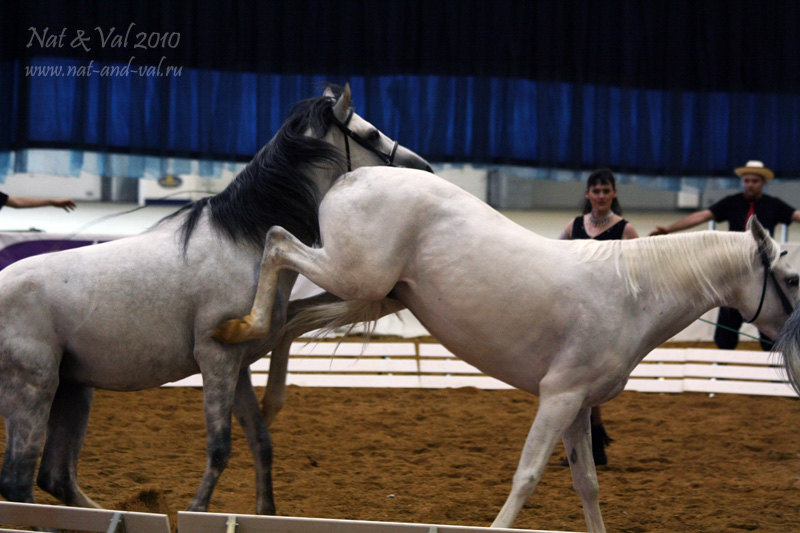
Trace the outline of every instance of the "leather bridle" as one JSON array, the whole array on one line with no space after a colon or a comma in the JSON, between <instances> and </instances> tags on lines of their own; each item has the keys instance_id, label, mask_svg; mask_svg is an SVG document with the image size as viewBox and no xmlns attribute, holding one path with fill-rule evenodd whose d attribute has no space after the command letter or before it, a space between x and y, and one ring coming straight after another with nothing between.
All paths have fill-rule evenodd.
<instances>
[{"instance_id":1,"label":"leather bridle","mask_svg":"<svg viewBox=\"0 0 800 533\"><path fill-rule=\"evenodd\" d=\"M762 309L767 289L768 279L772 279L773 282L784 310L787 315L791 315L794 309L792 304L780 286L773 269L765 247L760 246L758 251L760 255L761 261L764 268L764 277L762 287L762 291L758 307L752 319L748 320L747 323L753 323L758 317ZM782 251L779 257L784 255L788 252Z\"/></svg>"},{"instance_id":2,"label":"leather bridle","mask_svg":"<svg viewBox=\"0 0 800 533\"><path fill-rule=\"evenodd\" d=\"M392 149L389 155L378 150L365 140L353 132L348 126L354 112L352 108L349 108L347 115L344 121L339 121L335 115L332 115L332 121L340 130L344 134L347 160L347 168L348 172L352 170L349 141L350 138L355 142L381 159L384 164L388 166L394 166L394 160L398 146L398 142L394 141Z\"/></svg>"}]
</instances>

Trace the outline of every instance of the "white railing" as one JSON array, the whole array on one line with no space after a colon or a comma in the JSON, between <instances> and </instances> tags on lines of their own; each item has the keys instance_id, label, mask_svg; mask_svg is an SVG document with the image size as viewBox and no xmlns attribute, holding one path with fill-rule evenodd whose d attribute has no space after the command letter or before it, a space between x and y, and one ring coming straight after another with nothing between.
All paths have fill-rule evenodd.
<instances>
[{"instance_id":1,"label":"white railing","mask_svg":"<svg viewBox=\"0 0 800 533\"><path fill-rule=\"evenodd\" d=\"M47 528L75 531L116 533L170 533L170 525L166 515L123 511L56 506L22 503L0 502L0 522L3 526ZM0 532L10 532L23 531L17 529L0 529Z\"/></svg>"},{"instance_id":2,"label":"white railing","mask_svg":"<svg viewBox=\"0 0 800 533\"><path fill-rule=\"evenodd\" d=\"M177 528L180 532L203 533L451 533L512 533L561 533L551 531L524 529L491 528L467 526L313 518L246 515L215 513L178 512ZM170 527L167 515L22 503L0 502L0 533L15 533L24 531L17 529L7 529L3 526L50 528L74 531L116 533L170 533Z\"/></svg>"},{"instance_id":3,"label":"white railing","mask_svg":"<svg viewBox=\"0 0 800 533\"><path fill-rule=\"evenodd\" d=\"M485 389L510 389L509 385L483 374L479 370L459 359L439 344L409 340L398 342L345 342L325 341L317 343L295 342L291 347L287 381L291 384L302 386L414 388L438 388L475 387ZM751 394L756 395L795 396L779 365L779 355L753 351L731 351L691 348L659 348L650 353L634 370L625 390L666 393L690 392ZM253 385L260 386L266 385L270 359L266 357L251 365ZM169 385L178 386L202 386L202 379L197 375Z\"/></svg>"},{"instance_id":4,"label":"white railing","mask_svg":"<svg viewBox=\"0 0 800 533\"><path fill-rule=\"evenodd\" d=\"M193 533L485 533L557 533L541 530L496 528L408 523L364 521L292 517L271 517L251 515L233 515L213 513L178 512L178 531L189 531Z\"/></svg>"}]
</instances>

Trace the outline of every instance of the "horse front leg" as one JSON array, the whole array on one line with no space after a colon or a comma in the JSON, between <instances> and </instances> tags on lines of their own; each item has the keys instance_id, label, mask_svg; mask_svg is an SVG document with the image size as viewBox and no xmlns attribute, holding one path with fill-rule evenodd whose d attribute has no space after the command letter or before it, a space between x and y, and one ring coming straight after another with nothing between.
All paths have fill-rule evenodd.
<instances>
[{"instance_id":1,"label":"horse front leg","mask_svg":"<svg viewBox=\"0 0 800 533\"><path fill-rule=\"evenodd\" d=\"M573 393L565 393L547 394L543 392L540 401L540 405L533 424L526 439L517 469L513 478L512 489L501 510L492 524L492 527L511 528L525 502L530 498L539 482L548 460L559 438L564 432L566 428L575 418L580 409L584 398L583 394Z\"/></svg>"},{"instance_id":2,"label":"horse front leg","mask_svg":"<svg viewBox=\"0 0 800 533\"><path fill-rule=\"evenodd\" d=\"M286 327L271 354L267 386L262 399L262 412L268 427L272 424L285 403L286 395L286 379L291 345L294 340L302 335L327 324L314 321L314 316L310 321L302 320L295 321L294 318L304 310L343 301L334 295L326 292L315 296L289 302L286 323ZM382 317L397 312L405 308L400 302L387 297L380 309Z\"/></svg>"},{"instance_id":3,"label":"horse front leg","mask_svg":"<svg viewBox=\"0 0 800 533\"><path fill-rule=\"evenodd\" d=\"M46 433L46 438L37 480L38 486L67 505L72 506L100 508L97 504L84 494L77 482L77 467L79 455L82 448L88 424L94 392L93 388L66 381L61 381L51 407Z\"/></svg>"},{"instance_id":4,"label":"horse front leg","mask_svg":"<svg viewBox=\"0 0 800 533\"><path fill-rule=\"evenodd\" d=\"M329 227L325 247L320 249L310 248L281 227L273 226L268 232L265 250L261 265L260 277L251 313L242 319L229 320L214 331L213 337L226 342L240 342L264 337L270 332L278 273L283 269L293 270L307 277L311 282L345 300L378 301L386 297L397 282L401 265L393 258L398 254L385 250L375 252L369 244L361 244L343 228L340 234Z\"/></svg>"},{"instance_id":5,"label":"horse front leg","mask_svg":"<svg viewBox=\"0 0 800 533\"><path fill-rule=\"evenodd\" d=\"M328 292L310 297L288 302L288 309L286 319L287 327L271 352L270 363L267 385L262 400L261 408L267 426L271 426L278 414L285 404L286 394L286 379L288 367L289 354L292 342L298 337L316 328L302 324L293 324L292 320L298 312L313 306L340 301L340 299Z\"/></svg>"},{"instance_id":6,"label":"horse front leg","mask_svg":"<svg viewBox=\"0 0 800 533\"><path fill-rule=\"evenodd\" d=\"M241 369L236 387L234 406L234 413L246 435L253 456L255 469L256 497L256 514L275 515L275 510L271 470L273 454L269 429L259 410L258 401L252 386L249 369L245 367Z\"/></svg>"},{"instance_id":7,"label":"horse front leg","mask_svg":"<svg viewBox=\"0 0 800 533\"><path fill-rule=\"evenodd\" d=\"M213 331L212 337L228 343L238 343L267 337L271 329L273 317L273 308L278 290L281 270L287 266L287 257L291 256L293 252L311 250L281 227L275 226L268 231L265 246L260 265L259 278L255 297L249 314L241 318L228 320ZM296 274L292 274L291 283L296 279ZM291 284L287 287L291 290ZM288 293L285 300L288 301Z\"/></svg>"},{"instance_id":8,"label":"horse front leg","mask_svg":"<svg viewBox=\"0 0 800 533\"><path fill-rule=\"evenodd\" d=\"M570 466L574 488L581 499L588 531L605 531L599 504L599 487L592 449L590 415L591 409L587 408L581 410L575 420L564 433L563 440Z\"/></svg>"},{"instance_id":9,"label":"horse front leg","mask_svg":"<svg viewBox=\"0 0 800 533\"><path fill-rule=\"evenodd\" d=\"M286 381L290 348L295 337L288 335L284 335L278 342L271 353L270 360L270 365L266 388L262 399L261 408L263 419L267 427L271 426L278 414L285 404L286 396Z\"/></svg>"}]
</instances>

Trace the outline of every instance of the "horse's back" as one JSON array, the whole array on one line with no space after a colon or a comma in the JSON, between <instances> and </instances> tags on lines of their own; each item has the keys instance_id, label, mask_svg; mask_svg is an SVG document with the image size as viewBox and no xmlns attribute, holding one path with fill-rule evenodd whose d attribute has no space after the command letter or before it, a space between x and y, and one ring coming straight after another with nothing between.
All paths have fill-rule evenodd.
<instances>
[{"instance_id":1,"label":"horse's back","mask_svg":"<svg viewBox=\"0 0 800 533\"><path fill-rule=\"evenodd\" d=\"M469 193L440 178L404 169L375 168L359 170L348 175L326 197L321 214L323 222L323 243L327 246L344 228L349 237L338 242L355 243L361 251L381 259L382 268L400 270L394 293L438 339L466 360L518 387L534 392L552 354L548 340L553 330L568 331L571 326L572 302L578 294L563 289L592 268L577 263L574 243L546 239L517 225ZM529 357L535 347L539 357Z\"/></svg>"},{"instance_id":2,"label":"horse's back","mask_svg":"<svg viewBox=\"0 0 800 533\"><path fill-rule=\"evenodd\" d=\"M452 233L453 224L457 225L460 234L475 238L484 238L508 245L521 244L526 247L546 244L548 240L518 225L470 193L440 177L418 170L388 167L362 167L344 176L337 181L320 206L321 217L328 217L330 227L339 228L345 226L352 232L367 227L371 236L382 239L387 235L408 234L420 235Z\"/></svg>"},{"instance_id":3,"label":"horse's back","mask_svg":"<svg viewBox=\"0 0 800 533\"><path fill-rule=\"evenodd\" d=\"M63 375L93 386L116 389L145 388L183 377L198 370L194 357L195 337L204 326L209 330L227 314L243 309L252 293L246 288L253 283L253 264L232 260L216 265L212 252L206 254L210 259L191 259L200 252L190 252L188 259L175 232L168 228L101 244L27 258L11 265L0 273L0 342L46 342L48 349L64 354ZM243 289L222 294L228 282L241 284Z\"/></svg>"}]
</instances>

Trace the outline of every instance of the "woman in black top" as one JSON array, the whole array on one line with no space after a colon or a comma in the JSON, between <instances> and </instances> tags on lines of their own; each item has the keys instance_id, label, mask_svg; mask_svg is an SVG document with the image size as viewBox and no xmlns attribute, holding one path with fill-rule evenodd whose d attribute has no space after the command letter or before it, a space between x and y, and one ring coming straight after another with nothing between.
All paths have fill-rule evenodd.
<instances>
[{"instance_id":1,"label":"woman in black top","mask_svg":"<svg viewBox=\"0 0 800 533\"><path fill-rule=\"evenodd\" d=\"M587 239L604 240L627 239L637 238L638 234L632 225L621 216L622 212L618 199L613 173L607 169L600 169L591 173L587 180L583 215L577 217L566 226L561 235L560 239ZM593 454L595 465L607 465L607 458L605 448L611 441L604 429L600 406L594 406L591 411L591 430ZM568 467L568 462L566 458L561 464Z\"/></svg>"},{"instance_id":2,"label":"woman in black top","mask_svg":"<svg viewBox=\"0 0 800 533\"><path fill-rule=\"evenodd\" d=\"M594 172L588 177L583 211L583 215L577 217L566 226L560 237L562 239L588 239L605 240L638 238L638 234L631 224L621 217L622 211L618 200L613 173L607 169L601 169Z\"/></svg>"}]
</instances>

